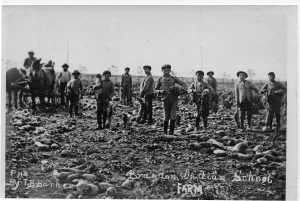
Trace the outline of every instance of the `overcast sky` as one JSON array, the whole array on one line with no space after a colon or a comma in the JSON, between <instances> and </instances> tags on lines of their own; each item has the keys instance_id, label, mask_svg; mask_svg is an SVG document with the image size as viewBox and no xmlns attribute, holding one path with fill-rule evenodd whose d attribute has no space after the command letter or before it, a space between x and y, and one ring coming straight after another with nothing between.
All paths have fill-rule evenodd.
<instances>
[{"instance_id":1,"label":"overcast sky","mask_svg":"<svg viewBox=\"0 0 300 201\"><path fill-rule=\"evenodd\" d=\"M215 77L222 77L225 71L232 78L236 78L236 71L253 69L256 74L254 78L261 79L266 78L268 72L274 71L280 80L286 80L286 67L295 67L297 56L295 52L296 38L296 7L286 6L3 6L3 14L2 54L4 61L11 60L13 65L22 66L29 50L33 50L38 58L42 58L43 62L53 59L56 63L55 69L60 72L62 63L67 62L67 41L69 41L69 60L70 70L78 69L79 65L86 66L89 73L101 73L113 65L119 67L119 73L123 73L125 66L131 67L132 74L137 74L137 67L148 64L152 66L153 75L161 75L161 65L168 63L178 76L192 76L192 70L215 71Z\"/></svg>"}]
</instances>

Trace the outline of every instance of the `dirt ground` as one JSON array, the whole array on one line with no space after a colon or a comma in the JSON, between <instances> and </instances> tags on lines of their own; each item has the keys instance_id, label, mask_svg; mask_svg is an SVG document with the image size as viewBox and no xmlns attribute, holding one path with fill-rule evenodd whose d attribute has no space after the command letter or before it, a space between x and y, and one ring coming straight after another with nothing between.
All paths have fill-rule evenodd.
<instances>
[{"instance_id":1,"label":"dirt ground","mask_svg":"<svg viewBox=\"0 0 300 201\"><path fill-rule=\"evenodd\" d=\"M260 110L261 114L253 115L253 131L241 131L236 129L233 117L234 110L220 107L218 114L209 114L209 126L207 130L194 131L194 105L179 103L178 113L181 118L180 125L177 125L174 136L165 136L162 131L163 113L162 102L154 100L154 125L140 124L134 121L138 111L138 105L136 101L133 107L125 107L115 101L115 110L111 129L99 130L93 130L97 127L96 116L96 103L92 96L85 96L81 105L83 116L70 120L66 109L59 108L40 110L33 114L28 109L6 112L6 190L5 194L7 198L55 198L78 197L77 181L83 179L82 174L90 174L94 176L88 183L97 185L104 182L112 186L108 191L106 187L91 197L88 192L84 198L152 199L214 199L281 200L285 199L286 165L286 132L261 132L264 120L264 110ZM76 179L70 180L55 176L57 172L68 172L72 168L79 170ZM130 120L126 126L123 125L123 113L128 114ZM37 146L38 141L46 146ZM241 147L237 149L237 145L242 143ZM83 167L73 168L80 165Z\"/></svg>"}]
</instances>

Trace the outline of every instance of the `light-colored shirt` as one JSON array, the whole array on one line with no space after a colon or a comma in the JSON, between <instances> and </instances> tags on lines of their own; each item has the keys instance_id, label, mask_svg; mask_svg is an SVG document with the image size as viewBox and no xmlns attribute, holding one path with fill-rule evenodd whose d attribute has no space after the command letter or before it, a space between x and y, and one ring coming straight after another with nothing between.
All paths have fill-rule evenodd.
<instances>
[{"instance_id":1,"label":"light-colored shirt","mask_svg":"<svg viewBox=\"0 0 300 201\"><path fill-rule=\"evenodd\" d=\"M142 81L140 88L140 93L144 93L146 95L153 94L154 92L153 86L154 84L154 80L151 73Z\"/></svg>"},{"instance_id":2,"label":"light-colored shirt","mask_svg":"<svg viewBox=\"0 0 300 201\"><path fill-rule=\"evenodd\" d=\"M247 80L243 81L245 82L238 80L235 84L234 90L235 98L236 103L241 103L245 101L247 101L251 102L252 97L251 93L251 89L255 89L253 90L258 91L253 83Z\"/></svg>"},{"instance_id":3,"label":"light-colored shirt","mask_svg":"<svg viewBox=\"0 0 300 201\"><path fill-rule=\"evenodd\" d=\"M209 90L211 94L214 90L209 84L202 81L198 82L200 81L196 81L194 82L190 85L190 86L188 90L188 92L192 92L192 90L196 90L197 93L201 93L204 91L202 90L208 89L209 89Z\"/></svg>"},{"instance_id":4,"label":"light-colored shirt","mask_svg":"<svg viewBox=\"0 0 300 201\"><path fill-rule=\"evenodd\" d=\"M75 95L80 95L83 91L83 86L81 81L78 77L78 79L72 78L67 84L67 90L72 91L70 92L77 94Z\"/></svg>"},{"instance_id":5,"label":"light-colored shirt","mask_svg":"<svg viewBox=\"0 0 300 201\"><path fill-rule=\"evenodd\" d=\"M63 71L59 73L58 78L59 79L61 83L66 83L70 81L71 79L71 73L68 71Z\"/></svg>"}]
</instances>

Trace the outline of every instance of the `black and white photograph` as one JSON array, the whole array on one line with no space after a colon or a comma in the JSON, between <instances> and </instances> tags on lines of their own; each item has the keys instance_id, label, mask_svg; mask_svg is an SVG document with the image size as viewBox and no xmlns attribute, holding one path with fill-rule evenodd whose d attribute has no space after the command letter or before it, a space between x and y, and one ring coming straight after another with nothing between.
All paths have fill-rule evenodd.
<instances>
[{"instance_id":1,"label":"black and white photograph","mask_svg":"<svg viewBox=\"0 0 300 201\"><path fill-rule=\"evenodd\" d=\"M219 5L2 5L1 104L1 149L4 198L79 199L146 199L249 200L296 200L297 178L297 49L297 5Z\"/></svg>"}]
</instances>

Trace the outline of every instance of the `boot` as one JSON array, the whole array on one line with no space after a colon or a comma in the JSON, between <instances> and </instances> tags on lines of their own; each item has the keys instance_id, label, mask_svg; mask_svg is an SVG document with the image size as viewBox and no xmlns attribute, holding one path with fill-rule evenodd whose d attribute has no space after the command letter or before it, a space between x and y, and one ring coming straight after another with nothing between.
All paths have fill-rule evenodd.
<instances>
[{"instance_id":1,"label":"boot","mask_svg":"<svg viewBox=\"0 0 300 201\"><path fill-rule=\"evenodd\" d=\"M164 121L164 133L167 134L169 121Z\"/></svg>"},{"instance_id":2,"label":"boot","mask_svg":"<svg viewBox=\"0 0 300 201\"><path fill-rule=\"evenodd\" d=\"M170 123L170 129L169 134L172 135L174 134L175 124L176 120L172 120L171 118Z\"/></svg>"}]
</instances>

